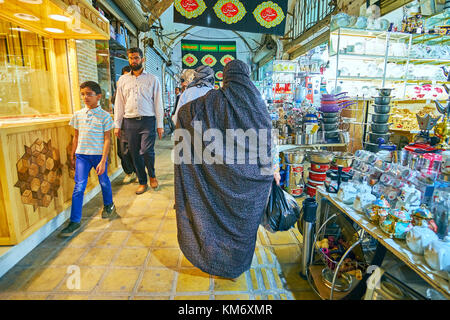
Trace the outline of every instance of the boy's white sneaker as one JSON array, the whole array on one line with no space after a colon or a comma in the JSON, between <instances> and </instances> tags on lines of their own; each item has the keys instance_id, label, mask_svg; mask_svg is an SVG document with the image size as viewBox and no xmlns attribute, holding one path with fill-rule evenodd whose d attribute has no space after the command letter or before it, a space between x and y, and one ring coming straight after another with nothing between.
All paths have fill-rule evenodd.
<instances>
[{"instance_id":1,"label":"boy's white sneaker","mask_svg":"<svg viewBox=\"0 0 450 320\"><path fill-rule=\"evenodd\" d=\"M123 183L125 184L129 183L133 181L137 178L135 173L131 173L133 174L129 174L125 175L124 180L123 178Z\"/></svg>"}]
</instances>

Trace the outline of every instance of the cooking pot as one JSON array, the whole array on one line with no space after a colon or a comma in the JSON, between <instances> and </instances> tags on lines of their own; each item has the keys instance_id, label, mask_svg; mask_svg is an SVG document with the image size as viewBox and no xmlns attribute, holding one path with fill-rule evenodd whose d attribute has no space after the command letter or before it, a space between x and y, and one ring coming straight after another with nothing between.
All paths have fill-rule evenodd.
<instances>
[{"instance_id":1,"label":"cooking pot","mask_svg":"<svg viewBox=\"0 0 450 320\"><path fill-rule=\"evenodd\" d=\"M309 181L311 180L319 182L324 182L326 179L326 172L319 172L309 171Z\"/></svg>"},{"instance_id":2,"label":"cooking pot","mask_svg":"<svg viewBox=\"0 0 450 320\"><path fill-rule=\"evenodd\" d=\"M326 131L336 131L338 128L339 124L337 123L323 123L323 129Z\"/></svg>"},{"instance_id":3,"label":"cooking pot","mask_svg":"<svg viewBox=\"0 0 450 320\"><path fill-rule=\"evenodd\" d=\"M333 112L339 112L340 110L352 105L355 105L356 103L357 102L350 101L340 104L333 104L321 105L320 110L321 111L326 113Z\"/></svg>"},{"instance_id":4,"label":"cooking pot","mask_svg":"<svg viewBox=\"0 0 450 320\"><path fill-rule=\"evenodd\" d=\"M379 142L378 139L380 138L384 139L384 143L388 143L389 142L389 138L391 134L390 133L382 134L381 134L370 132L369 135L369 141L374 144L377 144L378 146Z\"/></svg>"},{"instance_id":5,"label":"cooking pot","mask_svg":"<svg viewBox=\"0 0 450 320\"><path fill-rule=\"evenodd\" d=\"M326 164L311 162L310 170L311 170L317 173L317 172L324 173L329 170L330 166L331 165Z\"/></svg>"},{"instance_id":6,"label":"cooking pot","mask_svg":"<svg viewBox=\"0 0 450 320\"><path fill-rule=\"evenodd\" d=\"M370 143L365 143L365 150L375 153L377 153L379 150L379 148L378 144Z\"/></svg>"},{"instance_id":7,"label":"cooking pot","mask_svg":"<svg viewBox=\"0 0 450 320\"><path fill-rule=\"evenodd\" d=\"M387 96L381 96L377 97L373 97L375 102L375 104L380 105L389 105L390 101L391 101L391 97Z\"/></svg>"},{"instance_id":8,"label":"cooking pot","mask_svg":"<svg viewBox=\"0 0 450 320\"><path fill-rule=\"evenodd\" d=\"M390 105L385 105L373 104L375 113L380 114L389 114L390 110Z\"/></svg>"},{"instance_id":9,"label":"cooking pot","mask_svg":"<svg viewBox=\"0 0 450 320\"><path fill-rule=\"evenodd\" d=\"M322 117L325 118L335 118L339 117L339 112L323 112L322 110Z\"/></svg>"},{"instance_id":10,"label":"cooking pot","mask_svg":"<svg viewBox=\"0 0 450 320\"><path fill-rule=\"evenodd\" d=\"M354 155L348 152L334 152L334 157L331 164L334 166L341 166L345 168L350 167L351 167L353 161Z\"/></svg>"},{"instance_id":11,"label":"cooking pot","mask_svg":"<svg viewBox=\"0 0 450 320\"><path fill-rule=\"evenodd\" d=\"M313 197L316 195L317 189L317 188L310 185L311 184L306 184L306 192L308 196Z\"/></svg>"},{"instance_id":12,"label":"cooking pot","mask_svg":"<svg viewBox=\"0 0 450 320\"><path fill-rule=\"evenodd\" d=\"M338 94L322 94L322 98L323 100L328 99L326 100L331 99L336 99L338 97L348 93L349 92L342 92Z\"/></svg>"},{"instance_id":13,"label":"cooking pot","mask_svg":"<svg viewBox=\"0 0 450 320\"><path fill-rule=\"evenodd\" d=\"M372 122L375 123L384 124L388 122L389 120L390 115L389 113L385 114L379 114L375 113L373 114L372 115Z\"/></svg>"},{"instance_id":14,"label":"cooking pot","mask_svg":"<svg viewBox=\"0 0 450 320\"><path fill-rule=\"evenodd\" d=\"M319 187L324 185L324 181L317 181L309 178L308 180L308 184L315 188Z\"/></svg>"},{"instance_id":15,"label":"cooking pot","mask_svg":"<svg viewBox=\"0 0 450 320\"><path fill-rule=\"evenodd\" d=\"M380 96L389 96L391 95L391 91L395 89L392 88L377 88L376 90L379 92Z\"/></svg>"},{"instance_id":16,"label":"cooking pot","mask_svg":"<svg viewBox=\"0 0 450 320\"><path fill-rule=\"evenodd\" d=\"M340 131L338 130L334 131L325 132L324 137L325 135L325 139L335 139L339 138Z\"/></svg>"},{"instance_id":17,"label":"cooking pot","mask_svg":"<svg viewBox=\"0 0 450 320\"><path fill-rule=\"evenodd\" d=\"M389 132L389 128L392 123L378 124L380 123L372 123L371 125L371 129L373 133L381 134L385 134Z\"/></svg>"},{"instance_id":18,"label":"cooking pot","mask_svg":"<svg viewBox=\"0 0 450 320\"><path fill-rule=\"evenodd\" d=\"M310 160L310 162L312 162L320 164L329 164L331 161L333 157L333 155L331 152L323 151L309 151L307 153Z\"/></svg>"},{"instance_id":19,"label":"cooking pot","mask_svg":"<svg viewBox=\"0 0 450 320\"><path fill-rule=\"evenodd\" d=\"M322 118L322 122L325 124L335 124L339 122L339 117L331 118L332 117L328 118Z\"/></svg>"}]
</instances>

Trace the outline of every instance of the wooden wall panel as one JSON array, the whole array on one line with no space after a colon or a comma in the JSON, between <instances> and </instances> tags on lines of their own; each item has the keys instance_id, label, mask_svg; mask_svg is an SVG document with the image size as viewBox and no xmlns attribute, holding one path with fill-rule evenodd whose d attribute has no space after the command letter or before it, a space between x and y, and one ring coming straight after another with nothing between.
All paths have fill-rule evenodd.
<instances>
[{"instance_id":1,"label":"wooden wall panel","mask_svg":"<svg viewBox=\"0 0 450 320\"><path fill-rule=\"evenodd\" d=\"M0 206L0 245L7 245L16 244L30 235L59 214L71 205L72 195L74 184L73 172L69 171L68 155L71 149L70 145L73 135L73 128L68 125L68 119L53 122L6 128L0 128L1 145L0 170L6 174L1 180L0 199L3 200ZM109 176L118 169L117 151L116 144L113 139L110 155L110 163L108 172ZM87 185L86 192L90 191L99 184L95 169L92 169ZM59 179L59 183L49 178L52 171ZM55 195L51 190L57 190ZM54 182L46 184L50 181Z\"/></svg>"}]
</instances>

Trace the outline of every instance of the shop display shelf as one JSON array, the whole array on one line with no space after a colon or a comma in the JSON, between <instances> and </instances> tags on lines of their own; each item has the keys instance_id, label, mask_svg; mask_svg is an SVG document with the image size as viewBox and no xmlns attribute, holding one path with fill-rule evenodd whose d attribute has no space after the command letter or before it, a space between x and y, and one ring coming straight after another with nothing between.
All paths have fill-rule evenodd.
<instances>
[{"instance_id":1,"label":"shop display shelf","mask_svg":"<svg viewBox=\"0 0 450 320\"><path fill-rule=\"evenodd\" d=\"M450 299L450 286L447 279L443 278L443 274L435 271L429 268L423 256L420 256L414 253L409 249L404 240L393 239L388 236L376 225L369 221L369 219L364 215L354 210L353 207L344 204L338 200L336 194L330 194L322 188L317 188L317 203L323 197L330 201L334 206L344 213L371 236L377 240L392 253L414 271L430 285L442 294L448 299Z\"/></svg>"},{"instance_id":2,"label":"shop display shelf","mask_svg":"<svg viewBox=\"0 0 450 320\"><path fill-rule=\"evenodd\" d=\"M333 144L321 144L301 145L297 145L293 144L289 145L279 145L278 148L278 152L282 152L287 151L292 149L301 148L312 148L331 147L342 147L347 145L343 143L335 143Z\"/></svg>"},{"instance_id":3,"label":"shop display shelf","mask_svg":"<svg viewBox=\"0 0 450 320\"><path fill-rule=\"evenodd\" d=\"M332 31L331 32L332 35L349 36L355 36L369 38L373 38L386 37L389 33L390 39L395 40L409 39L412 34L397 32L390 32L382 30L371 30L351 28L339 28Z\"/></svg>"}]
</instances>

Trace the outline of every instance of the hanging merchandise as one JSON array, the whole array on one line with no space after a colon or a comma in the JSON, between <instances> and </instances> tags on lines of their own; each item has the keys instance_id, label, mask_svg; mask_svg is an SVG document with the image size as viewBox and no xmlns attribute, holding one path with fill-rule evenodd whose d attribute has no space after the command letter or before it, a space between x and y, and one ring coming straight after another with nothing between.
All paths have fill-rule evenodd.
<instances>
[{"instance_id":1,"label":"hanging merchandise","mask_svg":"<svg viewBox=\"0 0 450 320\"><path fill-rule=\"evenodd\" d=\"M253 0L180 0L174 0L174 22L211 28L234 30L255 33L271 34L283 36L285 32L285 28L288 5L288 0L275 0L271 1Z\"/></svg>"}]
</instances>

